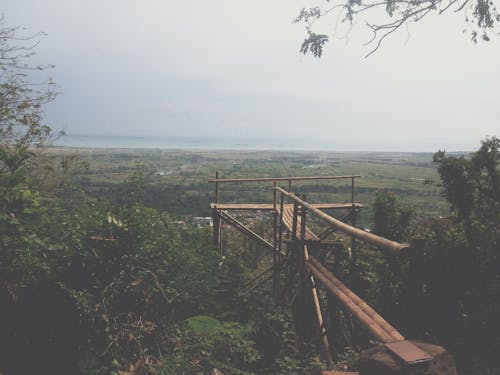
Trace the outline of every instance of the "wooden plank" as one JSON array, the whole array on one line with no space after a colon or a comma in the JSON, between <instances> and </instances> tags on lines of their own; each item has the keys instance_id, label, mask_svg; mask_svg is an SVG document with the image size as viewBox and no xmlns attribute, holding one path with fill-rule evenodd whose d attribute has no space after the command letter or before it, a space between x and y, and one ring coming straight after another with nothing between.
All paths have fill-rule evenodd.
<instances>
[{"instance_id":1,"label":"wooden plank","mask_svg":"<svg viewBox=\"0 0 500 375\"><path fill-rule=\"evenodd\" d=\"M283 222L288 229L288 230L292 230L293 222L293 205L286 205L284 206L283 215ZM314 234L310 228L306 226L305 240L312 241L320 241L319 237ZM297 219L298 220L297 225L299 229L301 225L301 219L299 215Z\"/></svg>"},{"instance_id":2,"label":"wooden plank","mask_svg":"<svg viewBox=\"0 0 500 375\"><path fill-rule=\"evenodd\" d=\"M390 343L386 343L385 346L388 349L398 357L408 364L413 364L430 361L432 357L423 351L411 342L404 340L406 341L402 341Z\"/></svg>"},{"instance_id":3,"label":"wooden plank","mask_svg":"<svg viewBox=\"0 0 500 375\"><path fill-rule=\"evenodd\" d=\"M248 203L244 204L234 203L211 203L209 207L222 210L261 210L266 211L274 210L274 204L268 203ZM318 209L349 209L353 207L352 203L343 203L339 204L331 203L316 203L310 205ZM359 203L354 203L355 208L363 208L363 205ZM288 205L293 206L294 205Z\"/></svg>"}]
</instances>

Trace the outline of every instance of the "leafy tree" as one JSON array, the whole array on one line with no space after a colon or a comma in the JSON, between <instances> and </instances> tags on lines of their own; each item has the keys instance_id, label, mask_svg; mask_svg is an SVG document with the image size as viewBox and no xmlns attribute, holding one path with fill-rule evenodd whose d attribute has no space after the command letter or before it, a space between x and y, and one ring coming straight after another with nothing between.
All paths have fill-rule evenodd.
<instances>
[{"instance_id":1,"label":"leafy tree","mask_svg":"<svg viewBox=\"0 0 500 375\"><path fill-rule=\"evenodd\" d=\"M43 105L54 99L55 95L50 79L45 87L31 83L29 73L34 70L44 70L48 66L36 65L30 65L29 60L37 43L36 39L40 34L24 37L18 35L18 28L5 26L3 18L0 18L0 163L0 213L2 221L6 220L5 214L13 218L22 213L24 209L32 207L36 204L35 196L30 190L28 175L33 166L33 162L43 149L50 141L52 133L50 127L43 123L42 114Z\"/></svg>"},{"instance_id":2,"label":"leafy tree","mask_svg":"<svg viewBox=\"0 0 500 375\"><path fill-rule=\"evenodd\" d=\"M500 139L492 137L483 141L479 150L470 156L472 157L447 155L444 151L440 151L434 155L434 161L437 165L443 183L444 193L452 208L465 225L470 241L481 240L483 236L490 240L496 237L499 228L494 226L500 221L500 173L499 169L500 161ZM485 236L484 230L489 230L489 235ZM492 228L489 224L493 224Z\"/></svg>"},{"instance_id":3,"label":"leafy tree","mask_svg":"<svg viewBox=\"0 0 500 375\"><path fill-rule=\"evenodd\" d=\"M440 15L444 13L453 11L457 12L462 11L465 15L465 20L470 26L471 39L475 44L478 40L489 41L490 35L496 33L494 29L496 23L500 21L500 15L497 10L494 0L420 0L416 1L398 0L318 0L318 5L303 9L293 22L305 22L307 35L301 46L301 52L305 54L310 52L316 57L321 57L324 46L329 40L329 36L323 33L317 33L313 27L321 19L331 20L335 25L334 34L340 34L339 28L340 22L348 25L346 33L340 37L348 38L352 26L359 21L362 16L367 16L366 25L371 32L371 37L366 44L373 47L366 56L367 57L374 53L381 45L385 38L401 28L407 27L409 23L418 22L430 14L436 13Z\"/></svg>"},{"instance_id":4,"label":"leafy tree","mask_svg":"<svg viewBox=\"0 0 500 375\"><path fill-rule=\"evenodd\" d=\"M411 221L415 214L414 210L410 207L400 207L397 197L394 193L385 191L377 192L373 207L374 211L374 233L384 237L403 242L407 240Z\"/></svg>"}]
</instances>

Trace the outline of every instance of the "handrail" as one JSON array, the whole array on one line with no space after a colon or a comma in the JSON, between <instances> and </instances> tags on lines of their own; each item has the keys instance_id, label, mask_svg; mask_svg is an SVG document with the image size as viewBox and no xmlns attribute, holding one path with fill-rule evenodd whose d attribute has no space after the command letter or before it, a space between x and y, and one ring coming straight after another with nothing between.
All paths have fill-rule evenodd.
<instances>
[{"instance_id":1,"label":"handrail","mask_svg":"<svg viewBox=\"0 0 500 375\"><path fill-rule=\"evenodd\" d=\"M397 254L410 247L408 244L400 243L385 238L365 231L347 224L339 220L334 218L318 209L302 199L280 187L274 187L273 189L283 194L305 208L309 211L330 224L332 226L339 230L365 242L374 245L387 251L393 254Z\"/></svg>"},{"instance_id":2,"label":"handrail","mask_svg":"<svg viewBox=\"0 0 500 375\"><path fill-rule=\"evenodd\" d=\"M251 178L233 178L223 179L217 178L213 179L209 179L209 182L225 183L230 182L246 182L281 181L299 181L316 180L339 179L345 179L360 178L362 175L343 175L341 176L305 176L299 177L301 176L291 177L273 177Z\"/></svg>"},{"instance_id":3,"label":"handrail","mask_svg":"<svg viewBox=\"0 0 500 375\"><path fill-rule=\"evenodd\" d=\"M383 342L400 341L405 339L397 330L384 319L370 306L352 291L348 288L314 257L310 256L306 261L307 266L329 290L341 300L344 304L366 327L370 329L375 336Z\"/></svg>"}]
</instances>

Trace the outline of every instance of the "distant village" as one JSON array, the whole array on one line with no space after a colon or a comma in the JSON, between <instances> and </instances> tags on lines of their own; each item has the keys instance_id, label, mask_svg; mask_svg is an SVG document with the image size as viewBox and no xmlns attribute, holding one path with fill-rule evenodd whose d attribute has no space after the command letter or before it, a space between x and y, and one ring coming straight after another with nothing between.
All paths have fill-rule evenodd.
<instances>
[{"instance_id":1,"label":"distant village","mask_svg":"<svg viewBox=\"0 0 500 375\"><path fill-rule=\"evenodd\" d=\"M187 225L192 226L198 228L209 228L213 227L213 221L212 217L208 216L204 217L200 216L188 216L181 219L176 220L174 223L178 225ZM262 219L265 215L264 211L255 210L257 211L246 211L240 215L236 213L235 218L239 221L244 224L250 224Z\"/></svg>"}]
</instances>

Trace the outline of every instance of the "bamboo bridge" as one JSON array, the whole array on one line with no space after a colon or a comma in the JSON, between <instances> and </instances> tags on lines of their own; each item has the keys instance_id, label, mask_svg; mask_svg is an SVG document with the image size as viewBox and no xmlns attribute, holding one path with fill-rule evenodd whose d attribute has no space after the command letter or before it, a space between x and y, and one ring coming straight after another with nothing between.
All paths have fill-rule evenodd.
<instances>
[{"instance_id":1,"label":"bamboo bridge","mask_svg":"<svg viewBox=\"0 0 500 375\"><path fill-rule=\"evenodd\" d=\"M355 201L355 182L359 175L339 176L277 177L249 178L221 178L216 171L215 179L208 180L215 185L215 198L211 204L213 223L213 241L222 257L223 251L221 236L224 225L231 226L270 252L272 256L272 265L249 281L247 286L272 277L275 298L279 301L297 285L307 291L309 306L300 307L312 310L309 316L314 317L317 335L321 340L325 360L331 364L333 360L318 291L319 284L367 330L379 345L373 349L376 353L365 363L380 362L374 365L378 372L370 369L370 365L360 363L360 373L332 372L323 370L323 374L351 375L394 374L456 374L452 357L447 351L435 345L408 340L396 329L337 277L324 263L327 254L339 251L348 240L350 261L354 263L357 241L362 242L396 257L410 250L411 245L393 241L356 227L356 218L363 205ZM308 181L312 182L322 180L350 180L350 203L310 203L307 197L293 192L291 183ZM268 203L222 203L220 193L222 184L234 184L257 183L271 183L272 200ZM270 240L239 220L235 214L258 211L272 215ZM343 212L342 218L336 218L324 211ZM450 366L442 366L443 357ZM323 223L319 232L317 221ZM436 368L442 368L436 372L431 372ZM278 186L283 183L286 187Z\"/></svg>"}]
</instances>

